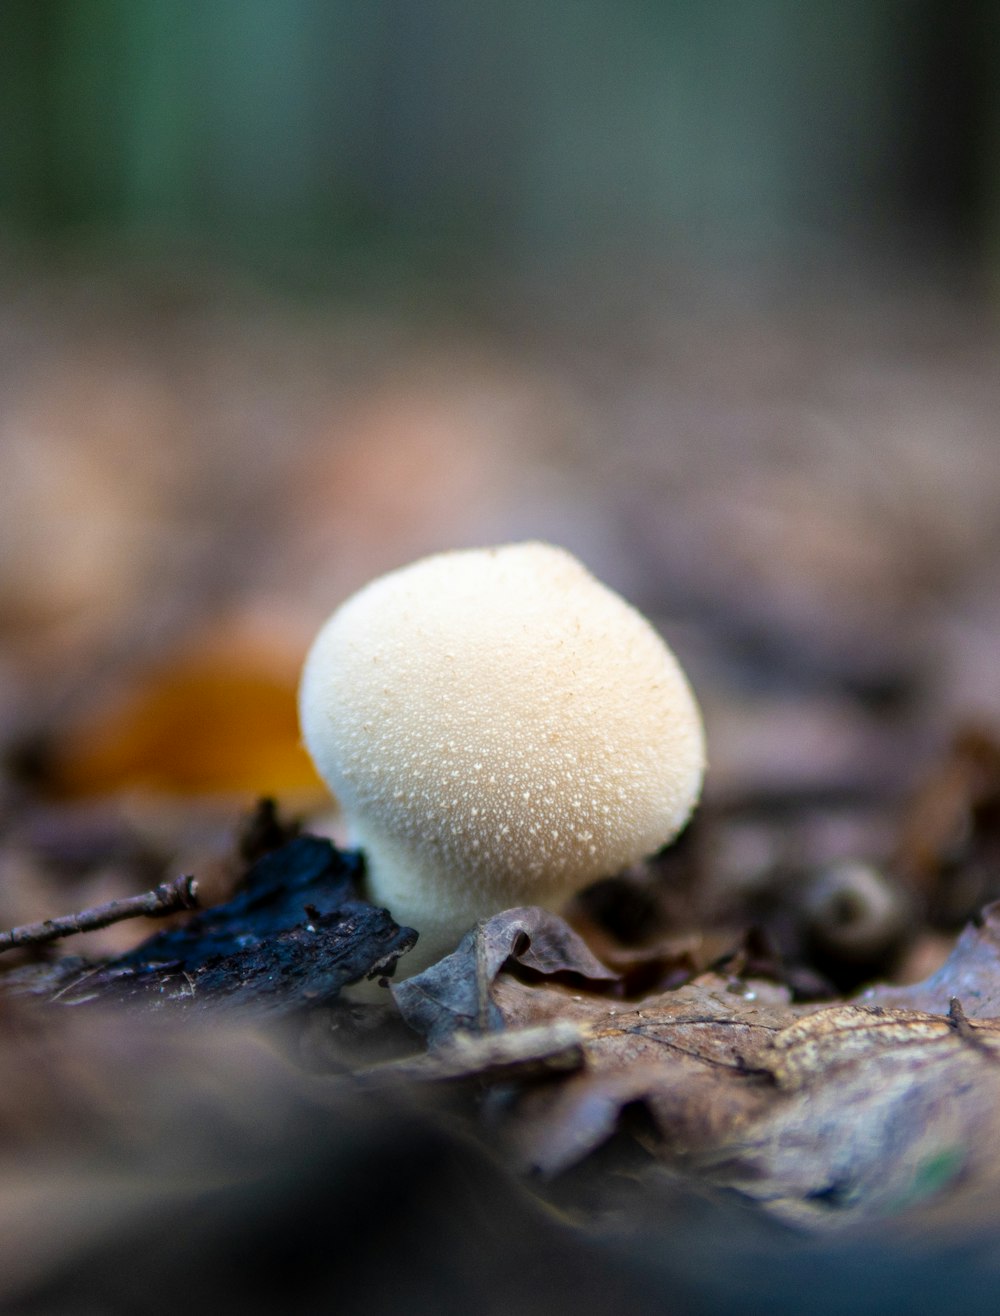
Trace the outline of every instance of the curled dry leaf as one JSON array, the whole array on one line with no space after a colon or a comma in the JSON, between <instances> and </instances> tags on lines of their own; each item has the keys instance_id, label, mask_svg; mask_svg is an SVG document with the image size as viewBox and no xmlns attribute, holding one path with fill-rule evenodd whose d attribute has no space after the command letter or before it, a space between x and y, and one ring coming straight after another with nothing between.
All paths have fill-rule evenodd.
<instances>
[{"instance_id":1,"label":"curled dry leaf","mask_svg":"<svg viewBox=\"0 0 1000 1316\"><path fill-rule=\"evenodd\" d=\"M512 909L482 922L463 938L457 950L420 974L391 988L404 1019L434 1047L454 1038L457 1033L494 1031L504 1026L505 1020L492 996L491 987L506 962L512 961L542 976L567 976L572 980L598 985L617 982L617 975L598 961L583 941L560 917L534 906Z\"/></svg>"},{"instance_id":2,"label":"curled dry leaf","mask_svg":"<svg viewBox=\"0 0 1000 1316\"><path fill-rule=\"evenodd\" d=\"M578 963L578 984L566 985L574 945L566 939L558 978L525 981L516 964L497 964L498 948L531 934L523 909L498 916L480 927L426 993L423 974L395 993L406 1018L437 1043L454 1035L455 1029L530 1028L562 1019L580 1026L585 1065L562 1081L524 1088L512 1111L508 1134L523 1166L550 1175L569 1168L613 1135L624 1108L640 1102L652 1116L654 1149L671 1168L745 1193L792 1223L835 1225L935 1203L968 1200L1000 1180L1000 1021L994 1019L1000 987L1000 905L987 910L981 927L968 929L944 968L914 987L873 989L861 999L824 1008L792 1003L785 987L708 973L678 989L631 1002L589 991L588 972Z\"/></svg>"},{"instance_id":3,"label":"curled dry leaf","mask_svg":"<svg viewBox=\"0 0 1000 1316\"><path fill-rule=\"evenodd\" d=\"M952 1000L958 997L966 1014L974 1019L1000 1019L1000 901L986 907L978 921L967 926L961 934L951 954L942 966L924 981L901 987L881 986L867 990L861 999L867 1003L893 1008L920 1009L940 1014L948 1012Z\"/></svg>"}]
</instances>

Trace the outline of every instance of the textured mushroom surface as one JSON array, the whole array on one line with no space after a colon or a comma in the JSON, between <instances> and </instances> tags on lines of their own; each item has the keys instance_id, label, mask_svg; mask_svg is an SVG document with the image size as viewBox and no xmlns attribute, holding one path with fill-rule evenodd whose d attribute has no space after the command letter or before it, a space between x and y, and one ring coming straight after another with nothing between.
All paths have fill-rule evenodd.
<instances>
[{"instance_id":1,"label":"textured mushroom surface","mask_svg":"<svg viewBox=\"0 0 1000 1316\"><path fill-rule=\"evenodd\" d=\"M698 796L705 760L698 708L676 660L647 620L564 551L538 542L437 555L380 578L349 599L326 623L309 654L299 695L304 739L319 769L339 799L368 861L372 896L422 932L439 926L455 936L484 914L518 903L547 904L654 851L678 832Z\"/></svg>"}]
</instances>

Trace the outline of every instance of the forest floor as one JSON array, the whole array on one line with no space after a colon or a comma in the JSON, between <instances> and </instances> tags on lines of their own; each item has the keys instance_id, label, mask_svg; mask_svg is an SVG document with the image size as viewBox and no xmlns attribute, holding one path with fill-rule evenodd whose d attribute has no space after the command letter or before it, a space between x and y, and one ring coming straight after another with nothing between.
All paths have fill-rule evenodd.
<instances>
[{"instance_id":1,"label":"forest floor","mask_svg":"<svg viewBox=\"0 0 1000 1316\"><path fill-rule=\"evenodd\" d=\"M966 296L886 281L725 282L673 271L630 289L480 289L463 303L283 297L200 270L37 269L20 262L0 272L0 929L27 925L155 892L174 909L4 951L0 988L0 1303L15 1313L267 1310L556 1312L798 1310L863 1313L989 1311L1000 1269L1000 749L1000 379L996 323ZM298 741L294 690L308 641L331 608L372 576L435 549L525 538L562 543L654 620L680 657L705 712L710 764L702 806L677 846L580 897L560 918L525 909L490 921L444 970L373 1005L339 993L407 939L356 895L357 861Z\"/></svg>"}]
</instances>

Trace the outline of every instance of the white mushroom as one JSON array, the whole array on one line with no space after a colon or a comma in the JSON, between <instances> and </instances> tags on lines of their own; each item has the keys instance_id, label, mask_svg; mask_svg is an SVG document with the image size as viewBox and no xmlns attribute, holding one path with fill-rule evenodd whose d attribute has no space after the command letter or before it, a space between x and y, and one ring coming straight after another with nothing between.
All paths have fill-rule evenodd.
<instances>
[{"instance_id":1,"label":"white mushroom","mask_svg":"<svg viewBox=\"0 0 1000 1316\"><path fill-rule=\"evenodd\" d=\"M300 689L300 715L305 745L342 806L354 840L366 853L368 896L420 933L420 943L401 966L407 974L418 971L449 950L476 920L520 903L557 907L573 892L650 854L677 835L698 798L705 764L701 717L687 681L673 655L646 620L565 551L540 542L438 554L377 579L345 602L324 625L308 654Z\"/></svg>"}]
</instances>

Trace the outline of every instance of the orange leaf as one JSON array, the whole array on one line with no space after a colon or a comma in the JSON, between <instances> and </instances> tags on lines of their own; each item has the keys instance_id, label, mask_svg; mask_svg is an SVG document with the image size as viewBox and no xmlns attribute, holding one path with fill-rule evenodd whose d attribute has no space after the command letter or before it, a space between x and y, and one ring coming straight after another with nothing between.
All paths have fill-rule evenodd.
<instances>
[{"instance_id":1,"label":"orange leaf","mask_svg":"<svg viewBox=\"0 0 1000 1316\"><path fill-rule=\"evenodd\" d=\"M56 743L54 783L59 791L74 796L138 789L178 794L283 794L321 791L321 784L300 741L295 697L299 663L260 645L243 642L225 652L213 641L175 658L170 664L147 673L99 709L92 710Z\"/></svg>"}]
</instances>

